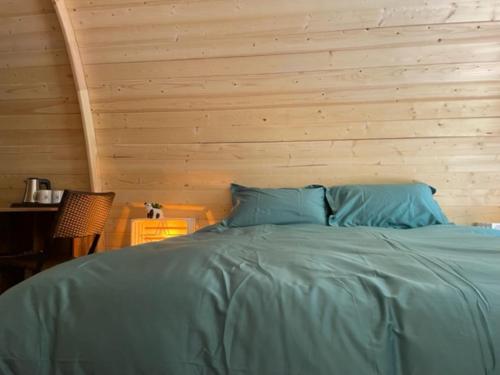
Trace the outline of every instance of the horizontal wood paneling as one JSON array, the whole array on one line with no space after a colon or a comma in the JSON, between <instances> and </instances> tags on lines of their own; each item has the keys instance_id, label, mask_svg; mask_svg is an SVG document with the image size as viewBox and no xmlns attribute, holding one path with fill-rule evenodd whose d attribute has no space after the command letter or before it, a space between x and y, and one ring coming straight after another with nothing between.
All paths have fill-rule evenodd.
<instances>
[{"instance_id":1,"label":"horizontal wood paneling","mask_svg":"<svg viewBox=\"0 0 500 375\"><path fill-rule=\"evenodd\" d=\"M70 67L67 58L61 31L49 0L0 0L0 205L4 206L22 200L24 189L24 179L30 176L47 177L53 182L54 188L61 189L67 188L88 190L88 172L79 110Z\"/></svg>"},{"instance_id":2,"label":"horizontal wood paneling","mask_svg":"<svg viewBox=\"0 0 500 375\"><path fill-rule=\"evenodd\" d=\"M140 80L135 80L103 82L98 86L91 87L90 93L96 102L102 99L129 99L159 96L168 97L174 96L207 95L257 95L261 93L286 93L291 94L303 92L320 91L325 87L334 92L338 90L345 90L360 91L366 88L374 88L395 87L417 85L421 83L435 83L434 90L439 84L458 82L464 83L471 82L480 83L484 81L495 81L500 79L500 63L496 62L486 63L446 64L411 66L346 69L338 70L322 70L307 72L283 73L222 77L210 76ZM394 89L391 94L394 98ZM0 86L0 96L2 91Z\"/></svg>"},{"instance_id":3,"label":"horizontal wood paneling","mask_svg":"<svg viewBox=\"0 0 500 375\"><path fill-rule=\"evenodd\" d=\"M348 2L336 1L326 2L319 0L303 0L290 2L285 0L275 0L271 2L264 0L248 2L214 1L161 1L126 3L102 1L94 2L83 7L77 6L82 2L70 1L67 6L77 9L74 13L74 26L81 29L101 27L119 27L149 24L164 24L226 20L236 21L240 19L269 17L279 21L281 17L296 14L301 15L305 25L315 21L313 15L325 18L325 14L332 15L324 21L326 27L335 27L341 30L357 27L375 27L395 25L424 24L451 22L464 22L472 20L495 20L498 3L493 0L476 1L466 0L421 2L409 1L381 1L369 2L361 0Z\"/></svg>"},{"instance_id":4,"label":"horizontal wood paneling","mask_svg":"<svg viewBox=\"0 0 500 375\"><path fill-rule=\"evenodd\" d=\"M135 42L129 38L123 43L113 44L98 43L94 45L84 42L82 46L83 59L88 64L112 63L212 58L219 57L255 56L283 54L300 54L305 52L322 51L336 51L350 49L368 49L392 47L417 47L424 44L434 43L440 45L454 44L458 42L493 42L498 40L499 32L498 22L445 24L444 25L430 26L424 26L369 28L325 32L307 33L294 33L277 36L275 32L259 35L204 37L186 40L165 38L154 41L148 40ZM99 36L104 39L106 34L103 29Z\"/></svg>"},{"instance_id":5,"label":"horizontal wood paneling","mask_svg":"<svg viewBox=\"0 0 500 375\"><path fill-rule=\"evenodd\" d=\"M22 115L0 115L0 130L24 130L29 129L33 130L54 129L60 129L64 130L69 129L77 129L81 130L81 124L78 122L80 118L79 114L59 114L44 114Z\"/></svg>"},{"instance_id":6,"label":"horizontal wood paneling","mask_svg":"<svg viewBox=\"0 0 500 375\"><path fill-rule=\"evenodd\" d=\"M201 227L223 217L230 210L229 182L263 186L299 186L315 182L326 184L425 181L439 188L437 198L453 221L464 222L500 220L500 69L500 4L497 0L420 2L412 0L339 1L305 0L240 1L212 0L99 1L67 0L86 70L93 110L104 189L117 191L116 205L106 229L109 248L128 244L130 218L143 216L142 201L161 201L170 215L195 217ZM30 114L49 113L51 106L30 107ZM24 95L9 87L7 82L2 95ZM39 72L34 64L29 74L36 79ZM33 86L43 96L47 90ZM69 110L70 103L59 103Z\"/></svg>"},{"instance_id":7,"label":"horizontal wood paneling","mask_svg":"<svg viewBox=\"0 0 500 375\"><path fill-rule=\"evenodd\" d=\"M41 50L51 45L54 46L62 40L62 36L60 33L60 27L56 16L51 9L50 13L26 15L14 16L0 16L0 39L4 45L18 46L19 50Z\"/></svg>"},{"instance_id":8,"label":"horizontal wood paneling","mask_svg":"<svg viewBox=\"0 0 500 375\"><path fill-rule=\"evenodd\" d=\"M341 69L411 65L478 62L490 62L498 61L500 54L500 42L496 41L476 42L460 41L450 44L435 43L435 38L428 43L417 46L370 48L352 48L330 51L308 52L297 54L280 54L261 56L253 56L203 59L194 59L188 64L181 60L111 64L91 64L87 66L89 84L96 87L104 81L117 81L159 79L171 77L178 78L212 76L224 76L319 71Z\"/></svg>"},{"instance_id":9,"label":"horizontal wood paneling","mask_svg":"<svg viewBox=\"0 0 500 375\"><path fill-rule=\"evenodd\" d=\"M209 111L185 110L172 108L170 112L164 112L160 102L150 101L149 107L145 102L143 110L130 103L128 110L134 113L124 113L125 108L115 108L104 110L107 116L111 114L125 117L123 121L128 121L129 118L146 123L152 122L156 123L167 122L171 124L188 123L200 126L207 124L232 124L232 126L243 126L248 124L261 122L269 124L282 123L299 126L314 124L330 125L337 122L368 121L414 120L483 117L500 117L500 99L477 99L435 100L431 99L427 101L376 101L372 103L361 102L319 105L302 103L302 106L275 106L271 103L255 108L217 109ZM142 113L143 119L139 120ZM100 107L96 103L94 107ZM97 113L102 109L96 109Z\"/></svg>"},{"instance_id":10,"label":"horizontal wood paneling","mask_svg":"<svg viewBox=\"0 0 500 375\"><path fill-rule=\"evenodd\" d=\"M269 123L269 121L259 121L236 125L229 123L219 123L184 125L168 124L144 121L136 123L127 116L116 117L110 116L104 116L98 124L104 128L97 128L99 144L105 145L112 144L142 145L146 143L151 144L163 144L167 142L171 144L193 142L206 143L229 142L262 142L322 140L357 139L381 139L449 137L459 136L464 137L499 135L498 120L494 118L460 118L425 120L404 120L382 121L338 122L331 125L318 123L309 124L305 126L300 123L290 124L283 122ZM104 122L110 118L117 119L113 122Z\"/></svg>"},{"instance_id":11,"label":"horizontal wood paneling","mask_svg":"<svg viewBox=\"0 0 500 375\"><path fill-rule=\"evenodd\" d=\"M66 0L84 65L94 117L103 189L117 191L116 203L106 228L107 248L128 245L130 218L144 216L142 204L146 199L162 202L169 216L195 217L200 227L224 217L230 210L228 185L232 182L261 186L299 186L315 182L325 184L425 181L439 188L437 198L452 220L463 223L500 220L500 3L496 0L443 0L420 2L413 0L336 1L310 0L235 1L223 0L126 0ZM31 174L49 177L60 187L88 189L88 171L78 102L60 28L50 0L0 0L0 205L21 198L24 178Z\"/></svg>"},{"instance_id":12,"label":"horizontal wood paneling","mask_svg":"<svg viewBox=\"0 0 500 375\"><path fill-rule=\"evenodd\" d=\"M434 169L438 171L445 169L464 168L481 162L483 168L490 167L492 172L500 169L500 165L495 163L500 141L497 137L484 138L480 137L471 139L467 138L421 139L399 139L396 145L393 139L381 140L332 141L248 143L188 144L150 145L146 150L143 145L131 146L100 146L104 173L115 171L119 173L130 172L150 174L172 171L182 171L187 169L191 171L251 170L285 168L320 167L330 166L342 169L358 166L395 166L406 165L410 167L423 168L428 171Z\"/></svg>"},{"instance_id":13,"label":"horizontal wood paneling","mask_svg":"<svg viewBox=\"0 0 500 375\"><path fill-rule=\"evenodd\" d=\"M21 16L34 14L35 15L46 14L50 14L53 12L51 2L50 0L0 0L0 17L9 16Z\"/></svg>"}]
</instances>

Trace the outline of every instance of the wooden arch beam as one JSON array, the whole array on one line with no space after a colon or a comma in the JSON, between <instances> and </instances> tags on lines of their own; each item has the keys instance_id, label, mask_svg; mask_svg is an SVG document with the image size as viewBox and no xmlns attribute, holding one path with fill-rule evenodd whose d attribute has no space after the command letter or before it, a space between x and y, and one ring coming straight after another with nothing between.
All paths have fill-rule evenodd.
<instances>
[{"instance_id":1,"label":"wooden arch beam","mask_svg":"<svg viewBox=\"0 0 500 375\"><path fill-rule=\"evenodd\" d=\"M98 167L98 157L95 131L87 85L80 53L72 23L64 0L52 0L53 5L59 21L64 38L69 59L72 71L80 109L86 149L89 172L90 186L92 191L100 191L102 187Z\"/></svg>"}]
</instances>

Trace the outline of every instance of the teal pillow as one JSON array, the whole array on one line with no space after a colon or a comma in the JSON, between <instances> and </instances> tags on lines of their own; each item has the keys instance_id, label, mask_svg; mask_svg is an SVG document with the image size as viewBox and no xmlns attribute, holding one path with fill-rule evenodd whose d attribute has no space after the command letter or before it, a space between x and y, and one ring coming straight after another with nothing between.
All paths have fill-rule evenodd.
<instances>
[{"instance_id":1,"label":"teal pillow","mask_svg":"<svg viewBox=\"0 0 500 375\"><path fill-rule=\"evenodd\" d=\"M330 206L332 213L329 218L329 226L363 226L405 228L413 228L431 225L449 223L446 217L433 197L436 190L431 186L421 183L414 184L380 185L349 185L333 187L327 190L327 200Z\"/></svg>"},{"instance_id":2,"label":"teal pillow","mask_svg":"<svg viewBox=\"0 0 500 375\"><path fill-rule=\"evenodd\" d=\"M325 187L314 185L303 188L290 188L268 189L248 187L235 184L231 184L231 188L233 209L230 215L222 223L230 227L241 227L265 224L295 224L312 223L316 224L327 225L328 213L327 204L325 200Z\"/></svg>"}]
</instances>

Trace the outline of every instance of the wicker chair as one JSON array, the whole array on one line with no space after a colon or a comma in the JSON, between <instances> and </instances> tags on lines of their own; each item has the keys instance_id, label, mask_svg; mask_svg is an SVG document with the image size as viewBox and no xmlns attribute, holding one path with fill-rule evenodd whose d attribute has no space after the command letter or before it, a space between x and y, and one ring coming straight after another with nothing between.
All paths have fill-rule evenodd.
<instances>
[{"instance_id":1,"label":"wicker chair","mask_svg":"<svg viewBox=\"0 0 500 375\"><path fill-rule=\"evenodd\" d=\"M111 192L103 193L92 193L66 190L63 195L62 199L53 230L47 242L46 248L42 250L22 253L10 253L0 255L0 269L9 269L16 268L25 270L31 270L33 275L40 272L44 265L44 261L48 258L56 240L59 239L92 238L91 246L88 250L88 255L94 253L96 248L111 208L115 193Z\"/></svg>"}]
</instances>

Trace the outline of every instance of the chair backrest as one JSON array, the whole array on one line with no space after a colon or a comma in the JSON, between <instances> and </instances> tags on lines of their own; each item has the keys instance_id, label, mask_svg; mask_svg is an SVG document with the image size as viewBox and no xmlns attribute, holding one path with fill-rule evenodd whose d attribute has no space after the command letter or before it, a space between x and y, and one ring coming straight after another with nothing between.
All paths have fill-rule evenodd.
<instances>
[{"instance_id":1,"label":"chair backrest","mask_svg":"<svg viewBox=\"0 0 500 375\"><path fill-rule=\"evenodd\" d=\"M61 202L53 233L53 238L79 238L93 236L99 236L103 230L111 208L115 193L111 192L101 193L95 193L65 190Z\"/></svg>"}]
</instances>

